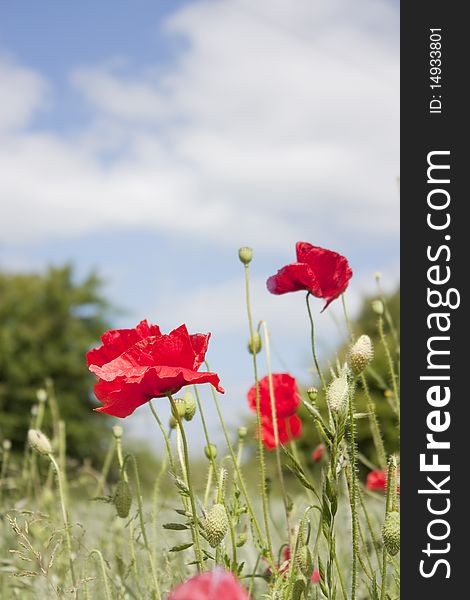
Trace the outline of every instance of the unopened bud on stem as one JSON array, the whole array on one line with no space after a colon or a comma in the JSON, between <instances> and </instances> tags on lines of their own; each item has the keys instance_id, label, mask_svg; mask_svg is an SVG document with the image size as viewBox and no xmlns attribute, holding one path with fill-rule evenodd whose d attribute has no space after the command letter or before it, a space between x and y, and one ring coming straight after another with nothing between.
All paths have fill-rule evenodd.
<instances>
[{"instance_id":1,"label":"unopened bud on stem","mask_svg":"<svg viewBox=\"0 0 470 600\"><path fill-rule=\"evenodd\" d=\"M239 250L239 258L242 263L246 265L248 265L251 261L253 257L253 252L252 248L248 247L241 247Z\"/></svg>"},{"instance_id":2,"label":"unopened bud on stem","mask_svg":"<svg viewBox=\"0 0 470 600\"><path fill-rule=\"evenodd\" d=\"M44 435L41 431L33 429L28 430L28 440L29 444L34 450L40 454L44 455L48 455L52 454L52 447L50 442L46 435Z\"/></svg>"}]
</instances>

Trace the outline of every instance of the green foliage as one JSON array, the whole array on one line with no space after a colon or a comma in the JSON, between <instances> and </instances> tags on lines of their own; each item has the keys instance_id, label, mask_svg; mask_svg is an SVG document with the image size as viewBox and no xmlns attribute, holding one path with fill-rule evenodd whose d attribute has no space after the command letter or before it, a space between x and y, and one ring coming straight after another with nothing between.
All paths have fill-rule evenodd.
<instances>
[{"instance_id":1,"label":"green foliage","mask_svg":"<svg viewBox=\"0 0 470 600\"><path fill-rule=\"evenodd\" d=\"M96 274L91 274L79 283L75 279L72 267L66 266L61 268L51 268L44 274L18 274L0 273L0 438L9 438L16 449L22 449L31 420L31 409L37 402L37 389L53 384L60 417L67 423L67 453L71 456L97 456L100 451L107 420L105 416L93 414L92 384L94 380L85 367L85 353L108 326L104 316L108 306L101 292L101 281ZM46 421L46 430L52 425Z\"/></svg>"}]
</instances>

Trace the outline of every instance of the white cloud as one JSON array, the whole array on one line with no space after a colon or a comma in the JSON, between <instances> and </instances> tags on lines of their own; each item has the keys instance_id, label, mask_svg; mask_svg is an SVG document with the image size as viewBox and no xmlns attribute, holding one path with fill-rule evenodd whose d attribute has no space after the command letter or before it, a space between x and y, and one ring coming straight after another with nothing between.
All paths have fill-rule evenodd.
<instances>
[{"instance_id":1,"label":"white cloud","mask_svg":"<svg viewBox=\"0 0 470 600\"><path fill-rule=\"evenodd\" d=\"M10 63L0 63L0 88L8 87L10 101L0 107L0 122L11 131L3 134L0 155L0 195L3 207L0 233L9 241L63 234L68 236L96 230L134 226L210 239L216 244L235 244L255 240L258 247L273 248L300 239L319 239L327 230L331 246L343 237L360 234L395 237L399 228L395 178L398 173L398 18L387 2L363 0L352 7L346 0L299 1L294 6L284 0L261 0L255 4L237 0L216 2L193 2L178 10L165 23L165 34L184 38L184 47L169 67L124 74L119 63L81 67L71 72L72 87L88 101L94 116L85 128L72 134L27 130L28 121L44 100L45 83L39 75Z\"/></svg>"}]
</instances>

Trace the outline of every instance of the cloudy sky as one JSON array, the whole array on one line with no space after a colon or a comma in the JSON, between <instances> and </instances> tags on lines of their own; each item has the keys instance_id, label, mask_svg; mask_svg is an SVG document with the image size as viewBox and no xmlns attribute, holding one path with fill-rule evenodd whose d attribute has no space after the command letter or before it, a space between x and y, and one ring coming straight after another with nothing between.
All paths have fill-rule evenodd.
<instances>
[{"instance_id":1,"label":"cloudy sky","mask_svg":"<svg viewBox=\"0 0 470 600\"><path fill-rule=\"evenodd\" d=\"M192 331L213 331L209 359L227 391L222 401L229 422L235 425L245 409L244 392L251 383L250 358L245 351L247 329L243 299L243 272L236 253L241 244L255 247L255 259L252 266L255 320L267 319L274 340L277 370L289 368L302 382L309 382L308 333L303 294L274 297L265 292L265 278L294 258L294 242L301 239L345 253L355 272L348 293L352 311L359 306L361 296L374 288L373 272L383 271L385 286L392 290L398 280L399 70L398 3L393 0L204 0L149 0L66 3L48 0L37 3L18 0L0 8L0 268L12 271L42 270L48 265L73 261L80 276L95 268L106 278L106 295L126 312L116 318L116 326L132 326L144 316L169 330L184 321ZM334 306L317 318L318 341L325 357L330 354L341 334L340 311ZM153 441L156 434L144 406L126 423L134 435Z\"/></svg>"}]
</instances>

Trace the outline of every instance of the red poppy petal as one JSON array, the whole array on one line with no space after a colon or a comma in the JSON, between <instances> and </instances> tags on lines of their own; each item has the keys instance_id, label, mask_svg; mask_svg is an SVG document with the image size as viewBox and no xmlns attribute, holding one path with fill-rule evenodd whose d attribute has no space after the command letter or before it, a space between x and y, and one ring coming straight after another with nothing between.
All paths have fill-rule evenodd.
<instances>
[{"instance_id":1,"label":"red poppy petal","mask_svg":"<svg viewBox=\"0 0 470 600\"><path fill-rule=\"evenodd\" d=\"M195 357L193 367L196 371L201 365L205 359L205 355L207 351L208 345L211 335L210 333L206 334L194 334L189 336L194 351Z\"/></svg>"},{"instance_id":2,"label":"red poppy petal","mask_svg":"<svg viewBox=\"0 0 470 600\"><path fill-rule=\"evenodd\" d=\"M303 290L309 291L315 295L320 289L319 284L311 268L305 263L292 263L280 269L277 274L270 277L267 281L267 287L270 292L277 295Z\"/></svg>"},{"instance_id":3,"label":"red poppy petal","mask_svg":"<svg viewBox=\"0 0 470 600\"><path fill-rule=\"evenodd\" d=\"M167 600L250 600L247 592L233 575L220 569L216 569L215 571L202 573L193 577L182 584L178 585L170 594Z\"/></svg>"}]
</instances>

